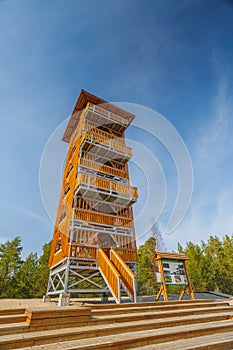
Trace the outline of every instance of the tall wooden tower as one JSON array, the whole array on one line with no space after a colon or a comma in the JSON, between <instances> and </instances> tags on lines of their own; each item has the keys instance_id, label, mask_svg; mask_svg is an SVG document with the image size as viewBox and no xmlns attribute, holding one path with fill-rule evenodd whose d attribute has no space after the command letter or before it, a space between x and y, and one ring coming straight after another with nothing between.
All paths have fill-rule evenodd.
<instances>
[{"instance_id":1,"label":"tall wooden tower","mask_svg":"<svg viewBox=\"0 0 233 350\"><path fill-rule=\"evenodd\" d=\"M130 186L128 167L127 163L132 155L132 149L126 146L124 132L133 119L133 115L81 89L80 94L62 139L69 144L63 177L49 264L50 272L47 295L64 293L101 294L111 293L117 303L121 302L121 291L124 289L132 299L136 302L136 269L137 255L132 204L136 202L138 195L137 188Z\"/></svg>"}]
</instances>

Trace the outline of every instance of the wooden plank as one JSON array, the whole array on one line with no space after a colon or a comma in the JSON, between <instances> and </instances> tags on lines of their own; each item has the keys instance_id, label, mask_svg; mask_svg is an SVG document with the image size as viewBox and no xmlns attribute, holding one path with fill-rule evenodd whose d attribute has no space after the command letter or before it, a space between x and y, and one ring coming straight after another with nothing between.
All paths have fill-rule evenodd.
<instances>
[{"instance_id":1,"label":"wooden plank","mask_svg":"<svg viewBox=\"0 0 233 350\"><path fill-rule=\"evenodd\" d=\"M26 316L25 314L21 314L21 315L16 314L14 315L8 315L0 316L0 324L7 324L12 323L25 322L26 320Z\"/></svg>"},{"instance_id":2,"label":"wooden plank","mask_svg":"<svg viewBox=\"0 0 233 350\"><path fill-rule=\"evenodd\" d=\"M147 319L149 323L150 318L151 319L157 319L165 317L182 317L188 315L208 314L210 312L208 308L200 308L198 309L192 309L178 310L162 311L158 313L144 312L133 313L133 314L129 313L125 314L113 315L98 316L98 318L96 322L102 321L107 322L115 322L120 323L118 322L137 320ZM212 312L218 313L219 312L224 312L226 311L231 316L233 315L233 311L231 308L230 310L225 308L226 307L216 307Z\"/></svg>"},{"instance_id":3,"label":"wooden plank","mask_svg":"<svg viewBox=\"0 0 233 350\"><path fill-rule=\"evenodd\" d=\"M68 307L48 308L27 308L25 312L26 315L31 319L39 319L48 318L65 317L83 315L90 315L91 313L91 308L87 306L83 307L82 306L78 307L72 306L68 306Z\"/></svg>"},{"instance_id":4,"label":"wooden plank","mask_svg":"<svg viewBox=\"0 0 233 350\"><path fill-rule=\"evenodd\" d=\"M93 309L102 309L121 308L127 308L131 307L131 308L135 307L144 306L148 306L159 305L157 306L166 305L186 304L203 303L211 303L215 304L217 303L213 300L209 299L196 299L195 301L189 300L184 300L178 301L180 300L166 301L168 302L162 301L157 302L155 301L145 302L131 303L133 302L128 303L118 304L113 303L103 304L95 304L87 303L87 306L89 306ZM229 301L223 301L224 304L225 302L228 306L229 305Z\"/></svg>"},{"instance_id":5,"label":"wooden plank","mask_svg":"<svg viewBox=\"0 0 233 350\"><path fill-rule=\"evenodd\" d=\"M208 350L233 350L233 332L225 332L221 334L214 334L206 336L196 337L194 342L193 338L188 339L176 340L171 342L167 342L163 344L157 344L149 345L138 348L133 348L136 350Z\"/></svg>"},{"instance_id":6,"label":"wooden plank","mask_svg":"<svg viewBox=\"0 0 233 350\"><path fill-rule=\"evenodd\" d=\"M207 324L199 324L184 326L172 327L168 329L149 330L110 335L109 336L95 337L87 339L75 340L53 344L48 344L39 346L35 349L41 350L43 349L50 350L57 350L61 349L66 350L93 350L91 349L100 350L106 349L123 350L133 348L155 343L162 343L175 340L176 339L182 339L195 338L199 336L228 332L233 333L233 321L221 321L219 322L211 322Z\"/></svg>"},{"instance_id":7,"label":"wooden plank","mask_svg":"<svg viewBox=\"0 0 233 350\"><path fill-rule=\"evenodd\" d=\"M135 306L136 307L128 307L127 309L127 313L141 312L145 312L149 311L153 312L157 312L169 310L182 310L184 309L184 305L180 304L172 305L166 305L166 304L161 306L157 304L156 305L143 307L143 305L139 307ZM218 307L225 307L233 311L233 307L229 307L228 303L224 303L218 302L220 303L204 303L206 304L200 303L190 303L187 305L187 309L206 308L210 309ZM98 309L92 309L92 315L95 316L99 315L99 316L103 315L118 314L125 314L126 310L125 308L117 307L119 308L107 309L102 309L104 310Z\"/></svg>"},{"instance_id":8,"label":"wooden plank","mask_svg":"<svg viewBox=\"0 0 233 350\"><path fill-rule=\"evenodd\" d=\"M8 315L23 314L24 314L25 310L25 308L18 308L20 309L14 308L10 308L8 309L0 309L0 316Z\"/></svg>"},{"instance_id":9,"label":"wooden plank","mask_svg":"<svg viewBox=\"0 0 233 350\"><path fill-rule=\"evenodd\" d=\"M17 334L22 333L28 330L29 329L29 325L25 322L19 322L21 323L16 323L0 325L0 336L12 334L19 333Z\"/></svg>"},{"instance_id":10,"label":"wooden plank","mask_svg":"<svg viewBox=\"0 0 233 350\"><path fill-rule=\"evenodd\" d=\"M225 314L217 315L213 314L202 316L194 316L183 318L177 318L172 320L169 318L158 321L153 320L149 323L145 320L138 322L128 322L120 324L109 324L98 326L94 326L92 325L70 329L63 329L51 331L38 331L25 334L17 334L6 336L0 338L0 348L9 349L13 346L17 348L24 346L30 346L27 344L35 345L39 345L71 340L103 336L128 332L134 332L144 330L163 328L176 326L180 325L200 323L200 322L204 323L225 320L229 317L226 313Z\"/></svg>"},{"instance_id":11,"label":"wooden plank","mask_svg":"<svg viewBox=\"0 0 233 350\"><path fill-rule=\"evenodd\" d=\"M41 319L43 318L33 319L30 322L30 328L40 326L42 327L43 326L55 325L57 328L62 325L64 327L69 327L73 326L74 327L78 325L80 323L85 323L89 321L90 321L90 319L89 315L81 315L74 317L68 316L70 317L47 318Z\"/></svg>"}]
</instances>

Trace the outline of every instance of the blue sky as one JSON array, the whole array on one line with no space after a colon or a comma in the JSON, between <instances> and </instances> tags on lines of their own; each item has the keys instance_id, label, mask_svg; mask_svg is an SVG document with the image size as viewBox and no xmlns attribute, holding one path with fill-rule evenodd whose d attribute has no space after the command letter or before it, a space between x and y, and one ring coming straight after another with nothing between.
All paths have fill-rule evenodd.
<instances>
[{"instance_id":1,"label":"blue sky","mask_svg":"<svg viewBox=\"0 0 233 350\"><path fill-rule=\"evenodd\" d=\"M189 210L177 230L165 238L168 250L176 249L178 242L206 240L210 234L223 235L232 233L233 223L232 207L233 189L232 135L233 129L233 66L233 1L227 0L140 0L89 1L75 0L38 1L34 0L2 0L0 4L0 133L1 151L0 242L11 239L17 235L21 235L25 255L32 251L41 252L42 245L52 238L53 226L44 209L40 194L39 181L39 166L44 147L54 129L69 116L80 90L85 89L109 101L137 103L156 110L175 126L190 151L194 172L194 190ZM162 163L168 184L168 194L164 213L160 219L163 226L174 204L177 175L169 157L159 144L147 144ZM131 174L133 183L143 192L144 182L138 183L140 176L134 175L132 165ZM147 143L140 134L137 140ZM54 199L59 195L54 190Z\"/></svg>"}]
</instances>

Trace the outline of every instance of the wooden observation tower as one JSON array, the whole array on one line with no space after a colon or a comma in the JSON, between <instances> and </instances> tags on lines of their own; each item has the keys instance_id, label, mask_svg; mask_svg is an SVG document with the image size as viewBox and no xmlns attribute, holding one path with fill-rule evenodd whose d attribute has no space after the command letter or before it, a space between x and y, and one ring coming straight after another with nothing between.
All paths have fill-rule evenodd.
<instances>
[{"instance_id":1,"label":"wooden observation tower","mask_svg":"<svg viewBox=\"0 0 233 350\"><path fill-rule=\"evenodd\" d=\"M47 295L51 295L63 293L101 294L106 295L110 293L118 304L121 300L121 291L125 290L132 300L136 301L137 282L136 277L136 269L137 255L132 204L136 203L138 195L137 188L131 186L129 181L128 162L132 155L132 149L126 146L124 132L135 116L83 90L82 89L64 134L63 141L69 143L64 172L52 244L49 264L50 272Z\"/></svg>"}]
</instances>

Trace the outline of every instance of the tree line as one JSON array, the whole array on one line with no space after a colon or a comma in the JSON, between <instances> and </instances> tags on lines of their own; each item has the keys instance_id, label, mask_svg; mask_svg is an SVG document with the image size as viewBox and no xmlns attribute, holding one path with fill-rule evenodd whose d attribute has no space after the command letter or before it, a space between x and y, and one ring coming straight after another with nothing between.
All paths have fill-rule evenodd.
<instances>
[{"instance_id":1,"label":"tree line","mask_svg":"<svg viewBox=\"0 0 233 350\"><path fill-rule=\"evenodd\" d=\"M178 243L178 252L183 253L188 256L187 266L192 286L194 292L215 291L233 295L233 236L226 235L221 239L216 236L210 236L207 242L201 241L200 245L188 241L184 248ZM157 293L160 286L156 281L156 272L158 269L156 262L154 260L154 252L156 245L156 237L150 237L138 250L138 278L139 292L143 295L152 295ZM181 287L175 286L169 286L168 291L171 293L180 292Z\"/></svg>"},{"instance_id":2,"label":"tree line","mask_svg":"<svg viewBox=\"0 0 233 350\"><path fill-rule=\"evenodd\" d=\"M48 262L51 243L44 244L42 254L39 258L36 253L30 253L24 261L21 257L22 249L21 238L17 235L13 240L9 240L0 245L0 298L33 298L42 297L46 292L49 273Z\"/></svg>"},{"instance_id":3,"label":"tree line","mask_svg":"<svg viewBox=\"0 0 233 350\"><path fill-rule=\"evenodd\" d=\"M48 263L50 252L51 242L44 245L42 255L38 257L37 253L30 253L24 261L22 258L22 246L21 239L18 235L13 240L9 240L0 245L0 298L33 298L42 297L46 292L49 273ZM202 241L199 245L188 241L184 247L178 244L178 252L186 254L189 258L187 265L194 292L215 291L233 295L233 236L226 235L221 239L216 236L210 236L207 242ZM157 264L154 260L154 253L158 244L156 236L152 236L143 244L138 248L138 264L137 269L139 293L142 295L153 295L157 293L160 285L156 281ZM179 287L171 286L167 289L170 293L179 292Z\"/></svg>"}]
</instances>

